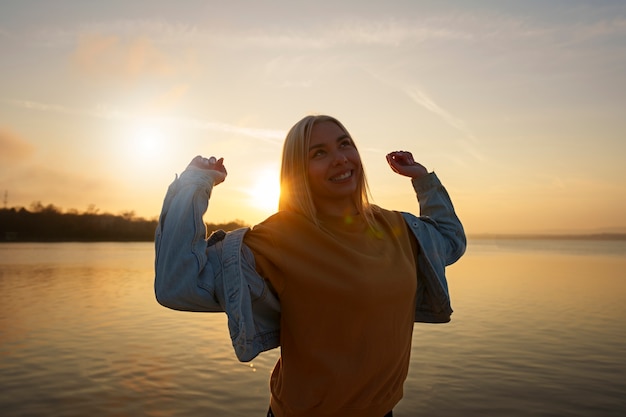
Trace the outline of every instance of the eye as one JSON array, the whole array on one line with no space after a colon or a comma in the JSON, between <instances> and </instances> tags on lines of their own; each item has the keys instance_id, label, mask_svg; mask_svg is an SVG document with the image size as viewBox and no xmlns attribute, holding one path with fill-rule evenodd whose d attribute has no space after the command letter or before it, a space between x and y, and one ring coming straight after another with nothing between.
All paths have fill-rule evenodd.
<instances>
[{"instance_id":1,"label":"eye","mask_svg":"<svg viewBox=\"0 0 626 417\"><path fill-rule=\"evenodd\" d=\"M340 148L350 147L354 145L353 144L351 140L346 138L347 139L342 140L339 145Z\"/></svg>"},{"instance_id":2,"label":"eye","mask_svg":"<svg viewBox=\"0 0 626 417\"><path fill-rule=\"evenodd\" d=\"M311 153L311 158L318 158L323 156L326 154L325 150L321 149L317 149Z\"/></svg>"}]
</instances>

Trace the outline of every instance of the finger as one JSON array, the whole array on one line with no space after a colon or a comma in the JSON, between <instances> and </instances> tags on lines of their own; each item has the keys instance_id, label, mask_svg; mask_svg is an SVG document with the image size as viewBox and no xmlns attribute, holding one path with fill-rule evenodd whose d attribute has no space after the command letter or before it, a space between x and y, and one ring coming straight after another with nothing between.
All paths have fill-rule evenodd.
<instances>
[{"instance_id":1,"label":"finger","mask_svg":"<svg viewBox=\"0 0 626 417\"><path fill-rule=\"evenodd\" d=\"M386 157L387 162L391 169L395 171L396 170L395 163L394 158L393 160L393 156L390 152L390 154L387 154Z\"/></svg>"},{"instance_id":2,"label":"finger","mask_svg":"<svg viewBox=\"0 0 626 417\"><path fill-rule=\"evenodd\" d=\"M217 161L215 157L213 156L209 157L211 158L201 157L200 158L200 162L206 167L210 167L216 165Z\"/></svg>"},{"instance_id":3,"label":"finger","mask_svg":"<svg viewBox=\"0 0 626 417\"><path fill-rule=\"evenodd\" d=\"M415 165L416 163L414 160L413 155L409 152L403 151L393 152L393 160L399 165L406 166L411 165Z\"/></svg>"},{"instance_id":4,"label":"finger","mask_svg":"<svg viewBox=\"0 0 626 417\"><path fill-rule=\"evenodd\" d=\"M220 159L214 160L215 161L211 164L213 165L213 169L215 169L219 170L223 168L223 158L218 158Z\"/></svg>"},{"instance_id":5,"label":"finger","mask_svg":"<svg viewBox=\"0 0 626 417\"><path fill-rule=\"evenodd\" d=\"M392 161L397 165L405 165L407 160L406 156L402 154L398 153L395 153L392 157Z\"/></svg>"},{"instance_id":6,"label":"finger","mask_svg":"<svg viewBox=\"0 0 626 417\"><path fill-rule=\"evenodd\" d=\"M400 160L403 157L401 152L395 151L396 152L392 152L387 155L387 159L391 162Z\"/></svg>"}]
</instances>

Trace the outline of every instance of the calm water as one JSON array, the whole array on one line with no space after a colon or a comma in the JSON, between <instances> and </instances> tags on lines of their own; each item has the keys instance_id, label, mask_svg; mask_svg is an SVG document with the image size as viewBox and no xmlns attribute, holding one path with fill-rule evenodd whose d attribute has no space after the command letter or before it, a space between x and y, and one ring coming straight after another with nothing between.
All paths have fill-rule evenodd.
<instances>
[{"instance_id":1,"label":"calm water","mask_svg":"<svg viewBox=\"0 0 626 417\"><path fill-rule=\"evenodd\" d=\"M269 397L268 378L279 351L267 352L248 365L235 360L222 314L176 312L159 306L153 297L152 247L151 243L39 244L0 244L0 415L13 416L264 416ZM393 412L399 416L626 416L626 242L546 241L472 241L465 257L448 271L455 312L451 323L444 325L416 324L410 374L405 387L405 397Z\"/></svg>"}]
</instances>

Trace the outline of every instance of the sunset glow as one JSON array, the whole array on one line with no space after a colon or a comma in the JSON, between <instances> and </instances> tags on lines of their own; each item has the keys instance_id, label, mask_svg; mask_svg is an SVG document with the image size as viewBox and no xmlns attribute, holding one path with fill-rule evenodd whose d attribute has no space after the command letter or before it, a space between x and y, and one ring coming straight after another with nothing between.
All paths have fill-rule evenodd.
<instances>
[{"instance_id":1,"label":"sunset glow","mask_svg":"<svg viewBox=\"0 0 626 417\"><path fill-rule=\"evenodd\" d=\"M375 203L390 209L419 211L409 182L389 171L384 154L394 150L411 150L418 161L437 173L449 191L468 233L626 232L626 139L626 54L626 3L611 1L558 0L549 2L434 1L340 2L322 0L312 3L273 1L193 2L85 2L66 0L36 3L11 0L0 3L0 122L0 189L9 207L28 207L36 200L70 210L93 206L110 213L129 211L150 219L158 214L166 188L196 154L224 157L229 176L215 194L206 220L224 222L239 219L253 225L267 217L276 206L276 189L265 190L261 176L270 164L278 170L284 135L294 123L309 113L330 113L346 125L360 149Z\"/></svg>"},{"instance_id":2,"label":"sunset glow","mask_svg":"<svg viewBox=\"0 0 626 417\"><path fill-rule=\"evenodd\" d=\"M250 200L250 204L258 210L265 211L269 215L277 211L278 207L278 201L280 194L280 190L278 170L274 168L272 169L266 169L258 173L258 175L253 185L249 190Z\"/></svg>"},{"instance_id":3,"label":"sunset glow","mask_svg":"<svg viewBox=\"0 0 626 417\"><path fill-rule=\"evenodd\" d=\"M130 142L130 148L138 158L146 158L151 160L164 158L163 133L157 126L143 124L137 126L131 135Z\"/></svg>"}]
</instances>

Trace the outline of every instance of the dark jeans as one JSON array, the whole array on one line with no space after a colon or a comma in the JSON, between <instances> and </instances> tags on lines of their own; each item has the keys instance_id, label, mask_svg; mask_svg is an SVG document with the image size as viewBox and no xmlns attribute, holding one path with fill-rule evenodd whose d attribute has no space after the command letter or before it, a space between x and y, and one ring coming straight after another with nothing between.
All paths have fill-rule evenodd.
<instances>
[{"instance_id":1,"label":"dark jeans","mask_svg":"<svg viewBox=\"0 0 626 417\"><path fill-rule=\"evenodd\" d=\"M270 407L267 414L267 417L275 417L275 416L272 411ZM393 417L393 412L391 411L384 416L382 417Z\"/></svg>"}]
</instances>

